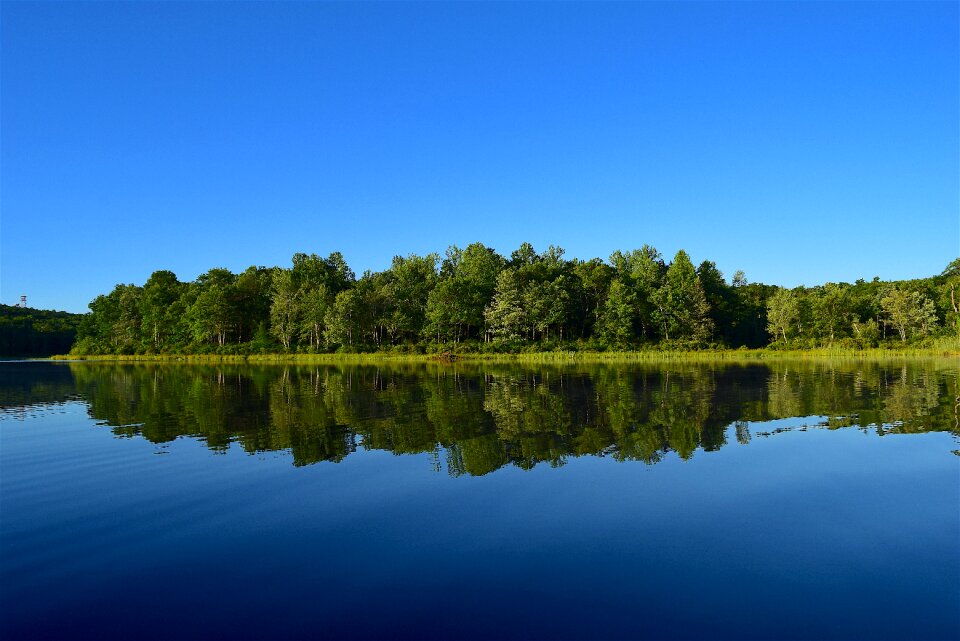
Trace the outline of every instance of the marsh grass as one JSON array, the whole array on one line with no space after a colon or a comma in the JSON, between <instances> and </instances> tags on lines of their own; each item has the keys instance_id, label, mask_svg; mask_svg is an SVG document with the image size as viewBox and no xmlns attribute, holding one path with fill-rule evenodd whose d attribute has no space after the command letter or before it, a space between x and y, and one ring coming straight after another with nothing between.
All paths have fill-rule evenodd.
<instances>
[{"instance_id":1,"label":"marsh grass","mask_svg":"<svg viewBox=\"0 0 960 641\"><path fill-rule=\"evenodd\" d=\"M956 339L944 339L930 345L916 347L855 349L844 347L828 347L798 350L770 349L669 350L607 351L553 351L522 353L460 353L426 354L366 353L226 355L198 354L96 355L54 355L50 360L75 361L192 363L200 364L219 363L352 364L447 362L563 363L712 362L740 363L791 360L830 361L868 361L913 358L960 359L960 342Z\"/></svg>"}]
</instances>

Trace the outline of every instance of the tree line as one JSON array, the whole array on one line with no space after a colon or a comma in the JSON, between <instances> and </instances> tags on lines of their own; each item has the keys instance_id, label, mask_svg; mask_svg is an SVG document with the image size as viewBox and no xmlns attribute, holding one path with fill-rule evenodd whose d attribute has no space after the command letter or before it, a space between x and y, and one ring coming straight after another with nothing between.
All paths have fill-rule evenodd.
<instances>
[{"instance_id":1,"label":"tree line","mask_svg":"<svg viewBox=\"0 0 960 641\"><path fill-rule=\"evenodd\" d=\"M680 249L669 262L652 246L613 254L606 260L564 259L564 249L552 246L540 254L527 242L506 257L479 242L462 249L453 245L443 254L395 256L389 269L356 276L341 255L294 254L291 267L250 267L240 274L215 267L191 282L181 282L171 270L155 271L143 285L121 284L92 301L80 324L73 353L83 354L429 351L622 350L641 348L772 347L804 348L831 345L866 348L888 343L921 343L937 335L960 336L960 259L953 261L941 275L913 281L837 283L791 289L749 282L740 270L728 281L712 260L695 266L686 252Z\"/></svg>"},{"instance_id":2,"label":"tree line","mask_svg":"<svg viewBox=\"0 0 960 641\"><path fill-rule=\"evenodd\" d=\"M76 341L78 326L84 316L66 312L45 310L0 304L0 357L42 357L66 353Z\"/></svg>"}]
</instances>

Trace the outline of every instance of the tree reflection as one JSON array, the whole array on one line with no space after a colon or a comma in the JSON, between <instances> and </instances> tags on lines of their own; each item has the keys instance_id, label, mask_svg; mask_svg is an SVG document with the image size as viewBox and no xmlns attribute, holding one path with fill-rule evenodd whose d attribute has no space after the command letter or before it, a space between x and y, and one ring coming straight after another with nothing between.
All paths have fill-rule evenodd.
<instances>
[{"instance_id":1,"label":"tree reflection","mask_svg":"<svg viewBox=\"0 0 960 641\"><path fill-rule=\"evenodd\" d=\"M951 431L960 436L960 404L956 366L932 361L890 365L879 363L784 363L725 367L688 364L537 367L461 363L397 366L241 366L141 365L82 363L18 370L19 378L0 378L0 394L7 405L54 403L77 394L87 403L90 415L121 437L140 437L159 444L187 435L220 452L235 444L247 452L290 451L295 465L342 460L361 447L400 454L428 453L434 466L454 476L487 474L509 464L528 470L542 463L559 467L574 456L599 456L655 464L673 452L685 461L700 452L721 449L729 440L750 444L752 423L792 417L819 417L815 423L830 430L853 426L882 434Z\"/></svg>"}]
</instances>

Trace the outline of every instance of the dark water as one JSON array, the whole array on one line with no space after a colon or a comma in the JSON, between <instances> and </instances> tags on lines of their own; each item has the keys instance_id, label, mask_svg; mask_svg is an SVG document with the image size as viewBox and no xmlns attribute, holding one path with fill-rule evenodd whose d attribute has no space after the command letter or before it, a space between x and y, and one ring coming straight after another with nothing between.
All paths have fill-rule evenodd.
<instances>
[{"instance_id":1,"label":"dark water","mask_svg":"<svg viewBox=\"0 0 960 641\"><path fill-rule=\"evenodd\" d=\"M564 367L457 366L380 367L229 367L0 363L0 636L5 638L176 639L528 638L955 639L960 636L960 383L957 362L889 364L782 364L729 367L691 365Z\"/></svg>"}]
</instances>

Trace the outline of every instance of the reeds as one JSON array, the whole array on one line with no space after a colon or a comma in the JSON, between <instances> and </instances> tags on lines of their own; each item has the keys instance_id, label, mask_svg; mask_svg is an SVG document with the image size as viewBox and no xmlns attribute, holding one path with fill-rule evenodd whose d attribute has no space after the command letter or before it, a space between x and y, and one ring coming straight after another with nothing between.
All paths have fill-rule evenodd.
<instances>
[{"instance_id":1,"label":"reeds","mask_svg":"<svg viewBox=\"0 0 960 641\"><path fill-rule=\"evenodd\" d=\"M341 364L452 362L581 363L686 362L747 362L793 360L830 360L865 361L913 358L960 359L960 351L955 341L945 341L931 346L918 347L854 349L845 347L827 347L798 350L746 349L706 350L653 350L592 352L588 351L553 351L521 353L407 354L383 353L275 354L242 355L188 354L98 355L60 355L51 357L52 360L103 361L116 362L157 362L205 364L214 363L242 363Z\"/></svg>"}]
</instances>

